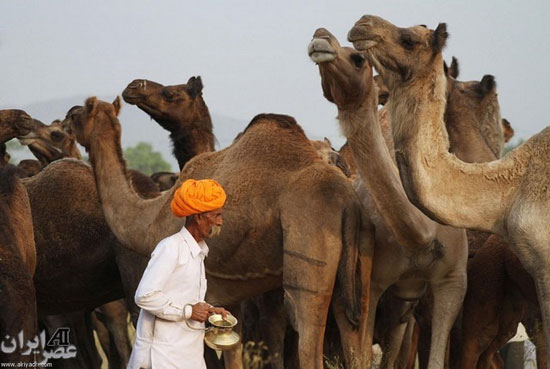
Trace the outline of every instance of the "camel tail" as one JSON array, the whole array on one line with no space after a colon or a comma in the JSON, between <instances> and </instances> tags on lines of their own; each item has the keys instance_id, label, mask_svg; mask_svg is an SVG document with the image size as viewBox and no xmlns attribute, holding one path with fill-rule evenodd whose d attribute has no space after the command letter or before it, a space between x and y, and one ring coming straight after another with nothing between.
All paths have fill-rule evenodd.
<instances>
[{"instance_id":1,"label":"camel tail","mask_svg":"<svg viewBox=\"0 0 550 369\"><path fill-rule=\"evenodd\" d=\"M361 302L362 288L360 271L359 254L360 244L362 236L361 231L362 222L361 218L362 214L361 209L359 204L355 203L350 207L345 208L342 220L342 236L343 244L341 257L337 275L339 288L338 288L344 299L346 306L346 315L349 321L354 327L358 327L361 316Z\"/></svg>"}]
</instances>

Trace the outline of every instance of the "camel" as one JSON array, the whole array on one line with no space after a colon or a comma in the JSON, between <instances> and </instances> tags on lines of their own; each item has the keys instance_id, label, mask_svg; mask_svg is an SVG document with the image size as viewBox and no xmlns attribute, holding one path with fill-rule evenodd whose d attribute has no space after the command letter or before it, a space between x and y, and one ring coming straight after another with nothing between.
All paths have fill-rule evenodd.
<instances>
[{"instance_id":1,"label":"camel","mask_svg":"<svg viewBox=\"0 0 550 369\"><path fill-rule=\"evenodd\" d=\"M122 93L123 98L127 103L135 105L145 112L160 125L165 129L171 132L170 137L174 146L174 154L181 170L188 161L199 153L214 151L215 140L212 129L212 123L208 108L202 97L202 91L203 87L201 77L190 77L186 84L167 86L148 80L138 79L131 82Z\"/></svg>"},{"instance_id":2,"label":"camel","mask_svg":"<svg viewBox=\"0 0 550 369\"><path fill-rule=\"evenodd\" d=\"M361 54L350 48L342 48L335 37L325 29L318 29L308 49L311 59L318 64L321 75L323 93L326 98L337 105L340 125L350 145L363 185L359 186L358 191L375 225L376 241L373 259L368 324L370 343L363 348L369 351L374 327L376 306L383 292L391 288L392 294L402 300L400 316L408 316L391 329L383 363L384 367L393 368L414 303L425 293L428 284L434 296L432 340L429 368L441 367L444 360L446 345L450 330L459 311L466 289L466 273L467 245L465 231L437 224L421 213L407 198L398 176L398 172L382 134L377 115L377 94L372 75L372 68Z\"/></svg>"},{"instance_id":3,"label":"camel","mask_svg":"<svg viewBox=\"0 0 550 369\"><path fill-rule=\"evenodd\" d=\"M367 15L361 18L349 32L348 37L356 49L364 52L383 79L390 92L389 109L392 115L394 124L393 131L398 167L407 195L413 203L434 220L445 224L495 233L508 240L522 264L535 281L546 339L546 355L550 358L550 259L548 245L550 241L548 179L550 170L546 159L549 153L550 129L546 128L501 159L488 163L466 164L448 152L449 140L443 123L446 83L442 69L442 51L448 35L446 25L442 23L434 30L419 26L408 28L399 28L379 17Z\"/></svg>"},{"instance_id":4,"label":"camel","mask_svg":"<svg viewBox=\"0 0 550 369\"><path fill-rule=\"evenodd\" d=\"M32 130L35 124L35 120L22 110L12 109L8 109L4 110L0 110L0 142L3 143L8 141L15 137L22 136L26 134L31 130Z\"/></svg>"},{"instance_id":5,"label":"camel","mask_svg":"<svg viewBox=\"0 0 550 369\"><path fill-rule=\"evenodd\" d=\"M22 137L28 134L39 125L42 123L30 117L27 113L22 110L12 109L8 109L4 110L0 110L0 145L2 145L0 152L0 165L4 165L8 163L10 157L6 150L4 143L14 138ZM18 175L20 177L34 175L36 172L37 168L41 166L30 160L26 160L19 166Z\"/></svg>"},{"instance_id":6,"label":"camel","mask_svg":"<svg viewBox=\"0 0 550 369\"><path fill-rule=\"evenodd\" d=\"M209 152L214 150L213 146L204 144L199 145L194 142L204 142L206 138L213 138L212 125L207 106L202 97L203 86L200 77L191 77L186 85L166 87L152 81L140 80L133 81L123 92L123 97L127 103L135 104L147 113L164 128L171 132L170 136L174 148L173 153L182 166L190 158L204 152ZM264 296L255 298L245 304L243 313L249 313L250 309L259 310L259 324L269 328L260 330L267 333L264 338L273 356L278 355L273 364L277 367L284 367L282 346L285 326L281 323L288 320L284 314L284 306L272 306L271 302L283 301L284 292L281 288L280 291L273 291ZM338 167L347 175L347 169L340 157L332 148L329 140L311 141L313 146L323 161ZM170 189L179 177L172 173L155 173L150 177L158 183L160 191ZM176 99L172 97L168 99L167 89L179 90L182 98ZM281 326L282 330L276 330L274 325ZM240 139L241 133L235 140ZM245 336L251 332L244 332Z\"/></svg>"},{"instance_id":7,"label":"camel","mask_svg":"<svg viewBox=\"0 0 550 369\"><path fill-rule=\"evenodd\" d=\"M178 173L168 172L156 172L158 173L154 173L150 176L153 181L161 192L169 189L173 187L176 182L177 182L179 175Z\"/></svg>"},{"instance_id":8,"label":"camel","mask_svg":"<svg viewBox=\"0 0 550 369\"><path fill-rule=\"evenodd\" d=\"M506 119L503 118L502 124L503 130L503 134L504 142L507 143L509 142L514 135L515 133L514 129L511 126L510 122Z\"/></svg>"},{"instance_id":9,"label":"camel","mask_svg":"<svg viewBox=\"0 0 550 369\"><path fill-rule=\"evenodd\" d=\"M32 130L29 133L18 138L19 142L23 145L27 145L31 151L44 167L53 161L66 157L78 159L82 159L80 152L77 147L75 139L63 129L62 120L55 120L50 125L46 125L40 122L36 123Z\"/></svg>"},{"instance_id":10,"label":"camel","mask_svg":"<svg viewBox=\"0 0 550 369\"><path fill-rule=\"evenodd\" d=\"M535 286L532 279L522 266L518 258L511 252L509 243L504 242L499 236L491 235L468 264L468 290L465 297L463 310L461 335L459 349L456 355L459 369L477 368L484 369L489 369L495 359L494 355L511 338L515 335L518 324L529 307L533 307L538 311L538 305Z\"/></svg>"},{"instance_id":11,"label":"camel","mask_svg":"<svg viewBox=\"0 0 550 369\"><path fill-rule=\"evenodd\" d=\"M36 303L32 278L35 268L36 260L32 221L29 201L24 187L16 175L16 167L9 165L0 168L0 301L0 332L2 332L2 349L0 353L0 362L35 362L35 354L26 352L25 342L34 338L37 333L37 326ZM22 332L23 336L23 342L19 343L18 335Z\"/></svg>"},{"instance_id":12,"label":"camel","mask_svg":"<svg viewBox=\"0 0 550 369\"><path fill-rule=\"evenodd\" d=\"M87 242L98 247L94 250L99 257L109 255L103 259L91 257L87 260L91 269L85 271L87 283L92 283L89 287L100 291L104 286L95 286L92 278L98 279L96 272L101 273L106 267L115 268L113 273L101 278L117 278L106 283L118 286L122 283L124 294L119 297L127 296L128 307L137 320L138 309L133 300L134 293L148 259L122 248L108 229L87 235L82 232L72 233L75 224L60 223L71 230L71 235L56 226L48 228L47 237L54 237L55 243L70 237L76 240L80 252L85 251L81 248ZM91 309L96 308L91 317L95 328L102 331L103 320L108 322L109 333L112 337L112 342L118 351L115 355L109 355L110 367L125 367L129 357L130 345L126 327L126 317L123 311L129 311L121 306L121 299L97 306L93 301L89 306L84 296L77 299L84 310L78 313L72 313L66 317L53 315L59 313L66 314L70 311L60 311L55 308L49 309L40 304L41 319L52 333L58 327L53 323L58 322L63 326L71 326L75 334L75 340L81 343L80 351L88 350L88 357L95 357L92 353L95 349L84 348L94 344L93 335L78 331L90 328L90 323L84 323L79 320L89 321ZM32 131L19 139L23 143L29 145L34 154L40 157L42 162L49 164L63 156L77 159L81 158L68 122L70 114L79 109L72 107L64 121L55 121L49 125L36 125ZM160 195L153 182L144 174L131 170L128 179L143 197L154 197ZM87 206L78 207L73 204L69 206L64 202L60 205L72 210L77 220L81 216L79 212L83 209L95 208L99 211L94 215L103 216L99 204L91 196ZM56 186L62 190L66 184L61 177L67 176L61 172L61 176L50 175L40 180L41 183L51 187ZM69 258L73 264L77 259L73 259L71 248L58 243L57 257ZM95 187L91 170L79 179L90 184L89 189L95 193ZM51 261L50 256L46 255L42 270ZM108 354L116 352L108 346L103 347ZM62 362L70 366L77 367L77 362ZM53 212L49 203L40 206ZM95 319L94 314L100 314L105 319ZM63 273L58 278L58 283L62 283ZM69 192L67 201L74 200ZM47 286L54 282L47 281ZM69 309L73 312L77 307ZM72 178L66 180L71 183ZM83 185L84 191L87 185Z\"/></svg>"},{"instance_id":13,"label":"camel","mask_svg":"<svg viewBox=\"0 0 550 369\"><path fill-rule=\"evenodd\" d=\"M360 268L369 269L368 256L371 247L366 220L361 217L361 205L347 179L335 169L320 160L300 127L292 117L272 114L260 114L253 119L239 140L224 150L200 155L188 162L179 179L211 177L219 181L229 195L224 211L224 230L219 237L209 241L210 252L205 264L209 283L207 300L214 305L231 306L246 298L283 286L285 290L285 304L293 326L299 335L298 354L301 368L322 368L322 341L328 307L337 274L342 287L348 321L358 324L362 314L358 285L360 281L355 278L360 249L365 256ZM120 154L120 124L116 116L120 107L118 99L112 105L89 97L81 116L74 123L78 141L89 151L105 216L118 239L127 247L147 255L161 239L178 231L183 226L183 219L174 218L168 207L174 190L166 191L157 199L141 200L129 187L125 177L125 164ZM303 216L307 214L333 214L329 217Z\"/></svg>"},{"instance_id":14,"label":"camel","mask_svg":"<svg viewBox=\"0 0 550 369\"><path fill-rule=\"evenodd\" d=\"M5 166L9 161L11 157L7 152L6 148L6 144L3 142L1 143L0 144L0 167Z\"/></svg>"},{"instance_id":15,"label":"camel","mask_svg":"<svg viewBox=\"0 0 550 369\"><path fill-rule=\"evenodd\" d=\"M334 150L331 143L329 139L325 137L322 141L318 140L311 140L312 145L314 149L322 160L331 165L335 166L341 170L343 174L347 177L351 177L351 172L349 167L346 161L340 153Z\"/></svg>"}]
</instances>

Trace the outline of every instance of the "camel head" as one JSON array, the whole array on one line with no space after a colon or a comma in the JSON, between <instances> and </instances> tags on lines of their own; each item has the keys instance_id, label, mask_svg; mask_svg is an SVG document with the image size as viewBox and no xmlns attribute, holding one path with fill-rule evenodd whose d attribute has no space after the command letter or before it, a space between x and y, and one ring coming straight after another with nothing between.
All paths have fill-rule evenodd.
<instances>
[{"instance_id":1,"label":"camel head","mask_svg":"<svg viewBox=\"0 0 550 369\"><path fill-rule=\"evenodd\" d=\"M456 71L451 76L452 68L447 69L447 103L445 113L445 117L446 127L452 137L451 130L464 130L464 126L469 126L475 129L485 141L488 148L495 156L491 158L487 157L487 161L494 160L500 157L504 142L503 135L502 122L495 78L490 75L484 75L480 81L459 81L455 79L458 74L458 64L453 57ZM472 161L464 157L463 160ZM451 138L451 148L453 143Z\"/></svg>"},{"instance_id":2,"label":"camel head","mask_svg":"<svg viewBox=\"0 0 550 369\"><path fill-rule=\"evenodd\" d=\"M448 36L445 23L440 23L434 31L422 25L406 28L400 28L377 16L365 15L357 21L348 34L348 39L357 50L365 52L370 62L381 76L385 84L391 91L403 84L413 80L419 75L424 75L430 72L435 67L439 68L438 64L442 64L441 52L445 45Z\"/></svg>"},{"instance_id":3,"label":"camel head","mask_svg":"<svg viewBox=\"0 0 550 369\"><path fill-rule=\"evenodd\" d=\"M191 77L186 84L167 86L151 81L142 79L138 79L131 82L122 93L123 100L128 103L137 106L148 114L165 129L173 133L182 128L178 123L184 121L190 121L186 116L191 116L196 113L195 108L196 104L205 105L202 96L202 91L203 87L201 77Z\"/></svg>"},{"instance_id":4,"label":"camel head","mask_svg":"<svg viewBox=\"0 0 550 369\"><path fill-rule=\"evenodd\" d=\"M361 106L370 94L374 92L373 84L372 69L370 65L363 54L349 47L342 47L336 38L327 30L323 28L319 28L314 33L313 38L308 47L308 52L311 59L318 64L321 76L323 93L326 99L337 105L340 110L353 110Z\"/></svg>"},{"instance_id":5,"label":"camel head","mask_svg":"<svg viewBox=\"0 0 550 369\"><path fill-rule=\"evenodd\" d=\"M76 146L75 137L64 130L61 120L55 120L49 125L38 122L28 134L19 138L20 144L29 146L29 148L42 165L46 165L56 160L66 157L81 159L80 154Z\"/></svg>"},{"instance_id":6,"label":"camel head","mask_svg":"<svg viewBox=\"0 0 550 369\"><path fill-rule=\"evenodd\" d=\"M0 110L0 142L5 142L14 138L28 134L33 128L36 123L36 121L28 115L25 111L16 109L8 109L4 110Z\"/></svg>"},{"instance_id":7,"label":"camel head","mask_svg":"<svg viewBox=\"0 0 550 369\"><path fill-rule=\"evenodd\" d=\"M99 100L95 97L91 97L87 99L84 106L73 108L66 124L70 124L78 142L88 151L90 147L92 139L109 139L114 136L115 140L120 141L121 127L117 117L120 110L120 97L117 96L113 103L109 103Z\"/></svg>"},{"instance_id":8,"label":"camel head","mask_svg":"<svg viewBox=\"0 0 550 369\"><path fill-rule=\"evenodd\" d=\"M351 175L350 169L346 161L340 153L333 148L331 143L329 139L325 137L324 140L311 140L312 145L315 150L322 161L327 163L340 169L345 176L349 178Z\"/></svg>"},{"instance_id":9,"label":"camel head","mask_svg":"<svg viewBox=\"0 0 550 369\"><path fill-rule=\"evenodd\" d=\"M515 133L514 129L512 128L510 123L507 119L503 118L502 117L502 122L501 120L503 133L504 142L507 143L509 142L514 135Z\"/></svg>"},{"instance_id":10,"label":"camel head","mask_svg":"<svg viewBox=\"0 0 550 369\"><path fill-rule=\"evenodd\" d=\"M375 77L374 75L374 81L378 89L378 101L379 105L385 105L388 100L390 95L389 90L385 85L380 75L376 75Z\"/></svg>"}]
</instances>

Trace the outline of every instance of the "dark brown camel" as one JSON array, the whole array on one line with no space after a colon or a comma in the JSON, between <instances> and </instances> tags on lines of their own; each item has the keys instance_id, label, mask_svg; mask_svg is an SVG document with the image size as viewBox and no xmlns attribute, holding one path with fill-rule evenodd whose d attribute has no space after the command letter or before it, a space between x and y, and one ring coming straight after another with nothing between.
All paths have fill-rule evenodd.
<instances>
[{"instance_id":1,"label":"dark brown camel","mask_svg":"<svg viewBox=\"0 0 550 369\"><path fill-rule=\"evenodd\" d=\"M215 138L213 134L211 117L202 96L203 85L200 77L191 77L186 84L170 86L164 86L155 82L141 79L135 80L128 85L122 94L124 101L130 104L135 105L145 112L160 125L170 132L170 137L174 146L174 152L181 170L187 161L200 153L214 151Z\"/></svg>"},{"instance_id":2,"label":"dark brown camel","mask_svg":"<svg viewBox=\"0 0 550 369\"><path fill-rule=\"evenodd\" d=\"M1 143L0 144L0 167L5 166L9 161L11 157L7 152L6 148L6 144L3 142Z\"/></svg>"},{"instance_id":3,"label":"dark brown camel","mask_svg":"<svg viewBox=\"0 0 550 369\"><path fill-rule=\"evenodd\" d=\"M9 165L0 168L0 309L0 328L2 343L2 349L0 353L0 362L5 363L34 362L36 357L31 353L25 354L27 340L32 340L38 332L37 327L36 302L32 279L36 260L34 239L30 205L25 188L16 175L16 167ZM23 345L19 344L18 334L23 333Z\"/></svg>"},{"instance_id":4,"label":"dark brown camel","mask_svg":"<svg viewBox=\"0 0 550 369\"><path fill-rule=\"evenodd\" d=\"M33 129L35 122L27 113L22 110L12 109L8 109L6 110L0 110L0 143L7 142L13 138L25 135Z\"/></svg>"}]
</instances>

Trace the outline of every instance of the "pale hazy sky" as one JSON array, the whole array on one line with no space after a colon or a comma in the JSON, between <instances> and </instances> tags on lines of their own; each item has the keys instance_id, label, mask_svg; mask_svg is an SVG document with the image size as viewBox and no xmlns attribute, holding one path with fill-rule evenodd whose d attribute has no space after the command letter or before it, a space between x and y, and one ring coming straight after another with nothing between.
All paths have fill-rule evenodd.
<instances>
[{"instance_id":1,"label":"pale hazy sky","mask_svg":"<svg viewBox=\"0 0 550 369\"><path fill-rule=\"evenodd\" d=\"M336 108L323 99L317 67L308 58L306 50L314 30L319 27L326 27L345 44L347 30L364 14L379 15L399 26L424 24L433 29L440 22L447 22L450 35L444 54L447 61L454 55L459 59L462 80L480 79L485 74L493 74L497 80L502 116L510 120L519 137L527 138L550 124L550 25L550 1L446 1L442 0L390 1L322 1L257 1L147 1L125 0L106 1L54 0L47 1L3 0L0 5L0 109L22 107L46 100L76 96L98 95L111 100L134 78L146 78L165 84L185 83L191 75L201 75L204 83L204 97L211 112L235 118L242 122L240 130L259 112L273 112L293 115L311 137L329 136L337 148L344 142L335 122ZM48 123L53 117L35 117ZM167 133L159 128L158 134L166 137ZM125 104L124 109L138 109ZM63 116L69 105L57 117Z\"/></svg>"}]
</instances>

